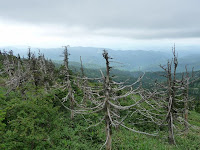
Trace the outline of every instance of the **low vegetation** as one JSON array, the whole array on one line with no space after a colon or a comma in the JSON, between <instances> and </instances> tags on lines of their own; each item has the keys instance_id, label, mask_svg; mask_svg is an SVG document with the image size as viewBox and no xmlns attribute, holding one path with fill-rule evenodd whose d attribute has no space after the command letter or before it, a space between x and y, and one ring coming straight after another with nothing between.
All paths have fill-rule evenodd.
<instances>
[{"instance_id":1,"label":"low vegetation","mask_svg":"<svg viewBox=\"0 0 200 150\"><path fill-rule=\"evenodd\" d=\"M12 52L0 52L0 69L1 69L0 82L0 149L12 150L31 149L106 149L150 149L170 150L181 149L199 149L200 145L200 124L199 81L198 74L193 76L192 73L177 74L173 66L176 68L179 63L175 54L175 46L173 60L168 62L168 67L161 66L167 72L160 72L167 78L157 79L156 84L151 80L156 77L152 74L146 73L149 77L153 76L149 82L145 78L145 74L140 73L129 81L123 82L120 73L118 80L114 77L110 65L111 59L106 51L102 52L106 63L106 70L100 71L99 75L95 74L88 77L89 70L85 69L81 62L81 67L79 72L72 72L69 67L67 46L64 50L64 64L56 67L51 60L47 60L40 52L37 56L29 50L27 59L14 56Z\"/></svg>"}]
</instances>

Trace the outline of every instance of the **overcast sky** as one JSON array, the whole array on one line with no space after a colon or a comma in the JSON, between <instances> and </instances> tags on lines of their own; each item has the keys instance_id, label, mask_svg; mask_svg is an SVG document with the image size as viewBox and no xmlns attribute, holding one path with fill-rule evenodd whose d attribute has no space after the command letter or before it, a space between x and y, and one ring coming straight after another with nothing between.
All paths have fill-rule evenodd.
<instances>
[{"instance_id":1,"label":"overcast sky","mask_svg":"<svg viewBox=\"0 0 200 150\"><path fill-rule=\"evenodd\" d=\"M174 42L179 45L184 46L200 46L200 0L0 0L0 46L4 46L27 45L37 47L61 47L62 45L81 46L85 46L106 47L116 49L147 49L170 47Z\"/></svg>"}]
</instances>

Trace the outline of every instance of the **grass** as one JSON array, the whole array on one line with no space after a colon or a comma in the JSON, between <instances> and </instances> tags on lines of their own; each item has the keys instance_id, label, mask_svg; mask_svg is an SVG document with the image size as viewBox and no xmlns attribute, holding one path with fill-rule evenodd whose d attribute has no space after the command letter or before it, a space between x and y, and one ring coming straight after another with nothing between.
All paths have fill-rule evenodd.
<instances>
[{"instance_id":1,"label":"grass","mask_svg":"<svg viewBox=\"0 0 200 150\"><path fill-rule=\"evenodd\" d=\"M136 149L139 150L196 150L200 149L200 114L196 112L192 111L191 111L189 115L189 121L192 126L189 131L188 135L185 136L183 133L183 135L175 136L176 141L177 145L175 146L168 145L167 138L164 138L164 136L153 137L134 133L122 128L120 128L120 130L114 132L113 135L113 149L128 150ZM161 133L163 134L168 135L165 133Z\"/></svg>"}]
</instances>

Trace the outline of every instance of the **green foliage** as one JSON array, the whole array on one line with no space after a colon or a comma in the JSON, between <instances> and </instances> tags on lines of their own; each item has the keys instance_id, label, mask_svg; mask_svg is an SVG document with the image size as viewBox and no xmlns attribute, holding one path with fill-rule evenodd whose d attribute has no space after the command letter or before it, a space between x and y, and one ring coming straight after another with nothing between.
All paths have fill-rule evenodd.
<instances>
[{"instance_id":1,"label":"green foliage","mask_svg":"<svg viewBox=\"0 0 200 150\"><path fill-rule=\"evenodd\" d=\"M6 124L4 122L6 113L5 110L1 109L0 110L0 136L2 136L4 132Z\"/></svg>"},{"instance_id":2,"label":"green foliage","mask_svg":"<svg viewBox=\"0 0 200 150\"><path fill-rule=\"evenodd\" d=\"M51 137L53 132L57 132L55 131L58 126L59 125L55 122L60 120L59 116L57 113L58 108L52 106L51 101L45 100L46 99L32 98L27 100L23 100L16 98L11 100L10 100L7 106L6 118L6 122L8 122L7 126L7 130L4 136L5 141L7 149L22 149L25 147L29 149L36 148L47 148L51 147L52 143L57 138L55 137Z\"/></svg>"},{"instance_id":3,"label":"green foliage","mask_svg":"<svg viewBox=\"0 0 200 150\"><path fill-rule=\"evenodd\" d=\"M28 149L87 149L95 145L98 147L98 143L93 143L92 139L98 139L99 135L95 130L91 129L90 132L85 132L86 128L88 124L81 116L77 116L74 121L77 122L76 124L68 118L70 118L68 111L59 107L61 105L54 98L56 93L58 97L62 97L63 92L59 91L53 91L48 94L45 93L43 89L38 89L36 93L30 91L26 93L26 100L15 92L12 92L11 95L6 98L1 95L1 102L7 100L6 106L3 102L1 106L4 106L4 109L0 111L1 118L0 119L0 129L2 137L0 143L1 148L11 149L15 150Z\"/></svg>"},{"instance_id":4,"label":"green foliage","mask_svg":"<svg viewBox=\"0 0 200 150\"><path fill-rule=\"evenodd\" d=\"M5 110L0 109L0 137L2 138L5 132L5 130L6 124L4 122L6 113ZM5 145L2 141L2 139L0 139L0 149L6 148L5 147Z\"/></svg>"}]
</instances>

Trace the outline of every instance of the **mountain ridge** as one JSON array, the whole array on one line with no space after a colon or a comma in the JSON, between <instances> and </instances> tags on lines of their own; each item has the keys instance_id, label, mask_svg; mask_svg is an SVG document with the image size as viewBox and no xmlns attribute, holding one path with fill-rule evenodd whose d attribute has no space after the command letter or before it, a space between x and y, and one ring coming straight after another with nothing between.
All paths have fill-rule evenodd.
<instances>
[{"instance_id":1,"label":"mountain ridge","mask_svg":"<svg viewBox=\"0 0 200 150\"><path fill-rule=\"evenodd\" d=\"M114 68L122 70L135 71L161 71L160 64L166 64L168 60L170 60L172 57L171 51L167 51L165 52L161 51L147 50L113 50L108 48L86 47L79 46L77 47L68 47L70 55L69 60L69 61L76 62L80 62L80 55L82 58L83 63L86 67L91 68L100 68L104 67L105 63L101 54L104 49L106 49L111 57L114 58L112 64ZM200 60L197 58L200 58L200 52L199 54L196 50L193 52L188 53L184 52L183 53L185 54L179 56L180 64L178 70L180 72L185 70L185 65L187 65L189 70L191 70L194 66L196 70L200 70L199 63L200 65ZM63 48L32 48L32 51L37 55L38 52L44 53L45 57L49 59L51 59L56 62L62 63L61 60L63 60L62 54L63 50ZM27 53L27 49L12 47L5 47L4 49L8 51L8 50L12 49L14 52L14 54L19 54L26 57ZM181 53L182 51L178 51L176 52ZM1 50L3 49L2 47Z\"/></svg>"}]
</instances>

